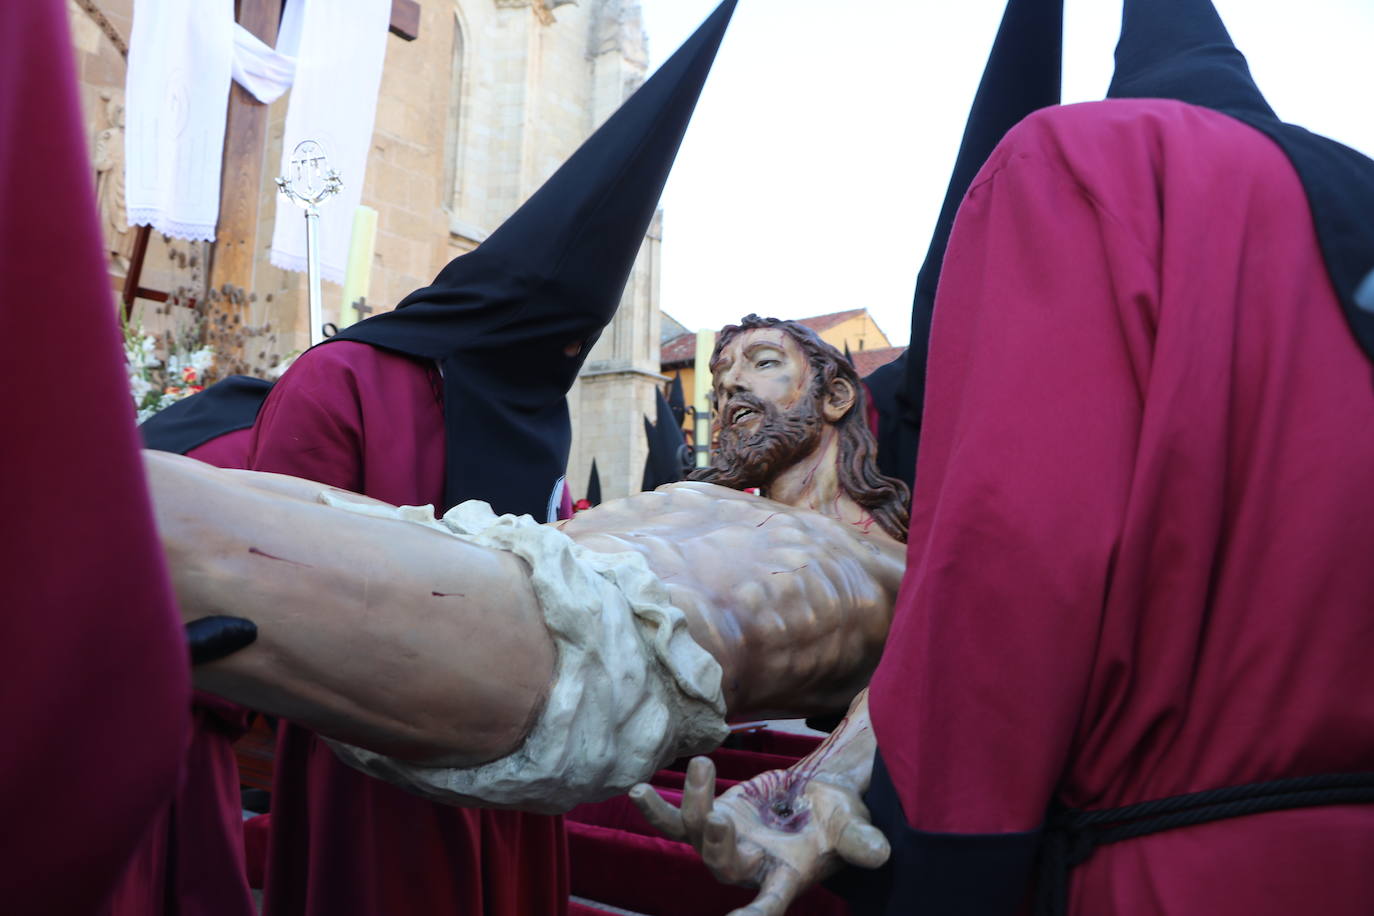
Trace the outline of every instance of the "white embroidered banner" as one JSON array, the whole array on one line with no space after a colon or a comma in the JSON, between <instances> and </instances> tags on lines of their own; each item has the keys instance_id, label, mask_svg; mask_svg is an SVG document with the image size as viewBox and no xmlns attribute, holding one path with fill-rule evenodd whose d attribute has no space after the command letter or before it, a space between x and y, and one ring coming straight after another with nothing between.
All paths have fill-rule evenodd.
<instances>
[{"instance_id":1,"label":"white embroidered banner","mask_svg":"<svg viewBox=\"0 0 1374 916\"><path fill-rule=\"evenodd\" d=\"M129 225L150 225L163 234L194 240L214 240L220 193L220 175L233 53L234 0L136 0L130 41L126 86L126 199Z\"/></svg>"}]
</instances>

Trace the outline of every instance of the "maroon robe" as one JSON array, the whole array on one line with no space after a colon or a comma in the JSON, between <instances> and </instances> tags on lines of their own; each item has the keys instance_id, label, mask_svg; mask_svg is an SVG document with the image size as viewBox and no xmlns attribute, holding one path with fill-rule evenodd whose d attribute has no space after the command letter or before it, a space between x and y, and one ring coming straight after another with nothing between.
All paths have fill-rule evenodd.
<instances>
[{"instance_id":1,"label":"maroon robe","mask_svg":"<svg viewBox=\"0 0 1374 916\"><path fill-rule=\"evenodd\" d=\"M4 529L0 562L0 699L5 731L0 743L0 801L5 850L0 865L0 911L85 916L99 911L154 816L171 798L186 745L189 698L187 648L175 610L143 478L133 408L95 208L91 165L81 118L65 3L57 0L0 3L0 273L5 289L0 311L0 374L6 394L6 442L0 453L0 516Z\"/></svg>"},{"instance_id":2,"label":"maroon robe","mask_svg":"<svg viewBox=\"0 0 1374 916\"><path fill-rule=\"evenodd\" d=\"M265 909L268 916L427 916L431 914L498 914L502 916L538 916L566 912L568 891L567 857L562 818L441 806L428 802L344 766L310 731L282 722L275 765ZM441 504L444 487L444 431L440 378L434 365L351 341L337 341L306 352L273 389L257 420L249 463L253 469L292 474L400 504Z\"/></svg>"},{"instance_id":3,"label":"maroon robe","mask_svg":"<svg viewBox=\"0 0 1374 916\"><path fill-rule=\"evenodd\" d=\"M1109 808L1183 793L1282 778L1374 768L1374 377L1341 314L1318 249L1304 192L1285 156L1265 136L1221 114L1170 101L1100 102L1038 112L1011 132L983 168L958 214L938 291L907 571L886 653L872 683L871 705L881 761L870 800L888 790L900 803L893 864L901 911L1014 912L1025 889L1027 854L1053 800L1076 809ZM1374 911L1374 806L1330 806L1255 815L1150 835L1101 848L1072 874L1070 911L1079 914L1367 914Z\"/></svg>"},{"instance_id":4,"label":"maroon robe","mask_svg":"<svg viewBox=\"0 0 1374 916\"><path fill-rule=\"evenodd\" d=\"M254 916L257 912L247 880L239 774L233 744L248 729L249 713L244 707L196 690L192 702L192 736L180 785L173 801L152 827L113 895L109 916ZM250 428L224 434L188 452L187 456L221 467L244 468L251 441Z\"/></svg>"},{"instance_id":5,"label":"maroon robe","mask_svg":"<svg viewBox=\"0 0 1374 916\"><path fill-rule=\"evenodd\" d=\"M246 428L229 432L212 439L186 453L190 457L223 468L246 468L248 456L252 442L252 428Z\"/></svg>"}]
</instances>

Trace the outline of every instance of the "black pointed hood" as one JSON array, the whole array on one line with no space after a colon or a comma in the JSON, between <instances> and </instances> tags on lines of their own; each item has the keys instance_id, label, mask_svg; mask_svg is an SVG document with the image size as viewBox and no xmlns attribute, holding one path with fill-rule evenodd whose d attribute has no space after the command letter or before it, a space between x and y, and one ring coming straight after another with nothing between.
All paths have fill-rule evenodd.
<instances>
[{"instance_id":1,"label":"black pointed hood","mask_svg":"<svg viewBox=\"0 0 1374 916\"><path fill-rule=\"evenodd\" d=\"M138 427L145 447L180 454L185 454L222 435L253 426L257 415L272 386L270 381L236 374L228 377L198 393L174 403L150 417Z\"/></svg>"},{"instance_id":2,"label":"black pointed hood","mask_svg":"<svg viewBox=\"0 0 1374 916\"><path fill-rule=\"evenodd\" d=\"M668 398L668 404L677 426L681 427L686 417L686 403L680 374L675 374L671 383Z\"/></svg>"},{"instance_id":3,"label":"black pointed hood","mask_svg":"<svg viewBox=\"0 0 1374 916\"><path fill-rule=\"evenodd\" d=\"M1107 94L1109 98L1168 98L1225 111L1247 112L1260 117L1277 118L1251 77L1246 59L1235 46L1210 0L1169 0L1140 3L1125 0L1122 30L1116 53L1116 68Z\"/></svg>"},{"instance_id":4,"label":"black pointed hood","mask_svg":"<svg viewBox=\"0 0 1374 916\"><path fill-rule=\"evenodd\" d=\"M928 343L939 276L955 215L971 182L1007 131L1035 111L1061 102L1063 0L1009 0L970 111L960 148L925 260L918 274L912 312L910 343L902 357L875 371L865 380L880 416L878 465L883 473L912 485L923 406Z\"/></svg>"},{"instance_id":5,"label":"black pointed hood","mask_svg":"<svg viewBox=\"0 0 1374 916\"><path fill-rule=\"evenodd\" d=\"M1279 120L1254 83L1243 55L1235 47L1210 0L1124 0L1122 33L1116 51L1116 70L1108 94L1109 98L1171 98L1223 112L1265 133L1286 153L1304 187L1327 268L1348 323L1365 353L1374 360L1374 161L1342 144Z\"/></svg>"},{"instance_id":6,"label":"black pointed hood","mask_svg":"<svg viewBox=\"0 0 1374 916\"><path fill-rule=\"evenodd\" d=\"M597 506L602 502L601 485L598 468L595 459L592 459L591 468L585 498L591 506Z\"/></svg>"},{"instance_id":7,"label":"black pointed hood","mask_svg":"<svg viewBox=\"0 0 1374 916\"><path fill-rule=\"evenodd\" d=\"M644 423L648 447L641 489L648 491L663 485L681 480L685 472L686 442L680 423L675 420L670 406L660 389L656 391L656 419L652 424L646 416Z\"/></svg>"},{"instance_id":8,"label":"black pointed hood","mask_svg":"<svg viewBox=\"0 0 1374 916\"><path fill-rule=\"evenodd\" d=\"M438 361L444 376L447 506L473 497L489 501L497 512L526 513L541 519L551 488L564 471L572 436L565 397L592 345L613 317L681 141L737 0L725 0L690 38L523 205L474 250L448 263L431 285L412 293L393 310L353 325L330 339L360 341L396 352ZM566 346L581 343L578 355L566 356Z\"/></svg>"}]
</instances>

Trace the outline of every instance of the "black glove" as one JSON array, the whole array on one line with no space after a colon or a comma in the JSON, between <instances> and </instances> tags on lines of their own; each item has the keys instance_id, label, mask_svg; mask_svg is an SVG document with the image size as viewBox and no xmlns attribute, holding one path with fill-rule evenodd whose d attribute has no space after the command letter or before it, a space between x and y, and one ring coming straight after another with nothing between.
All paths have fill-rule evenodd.
<instances>
[{"instance_id":1,"label":"black glove","mask_svg":"<svg viewBox=\"0 0 1374 916\"><path fill-rule=\"evenodd\" d=\"M250 620L239 617L217 615L204 617L192 621L185 626L192 666L200 665L226 657L253 643L257 636L257 625Z\"/></svg>"}]
</instances>

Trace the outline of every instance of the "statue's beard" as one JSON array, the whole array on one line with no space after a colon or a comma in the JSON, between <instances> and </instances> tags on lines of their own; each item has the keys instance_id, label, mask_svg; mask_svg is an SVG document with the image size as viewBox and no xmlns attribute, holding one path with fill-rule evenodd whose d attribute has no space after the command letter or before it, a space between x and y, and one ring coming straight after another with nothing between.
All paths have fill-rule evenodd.
<instances>
[{"instance_id":1,"label":"statue's beard","mask_svg":"<svg viewBox=\"0 0 1374 916\"><path fill-rule=\"evenodd\" d=\"M823 423L817 408L817 398L810 396L804 397L789 411L747 393L738 393L722 407L722 417L726 419L718 434L717 451L710 472L701 477L719 485L740 489L755 487L766 488L785 470L810 454L820 441ZM728 421L740 407L750 407L762 420L747 421L747 429Z\"/></svg>"}]
</instances>

